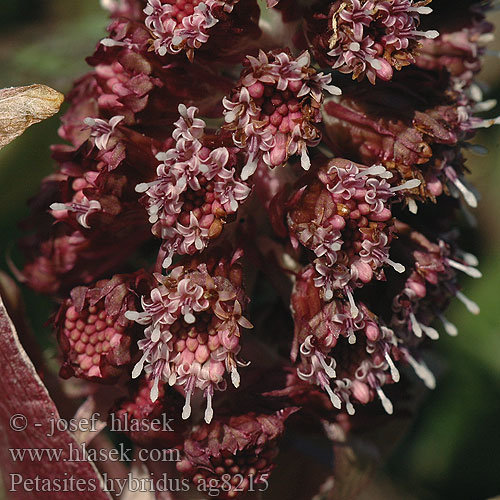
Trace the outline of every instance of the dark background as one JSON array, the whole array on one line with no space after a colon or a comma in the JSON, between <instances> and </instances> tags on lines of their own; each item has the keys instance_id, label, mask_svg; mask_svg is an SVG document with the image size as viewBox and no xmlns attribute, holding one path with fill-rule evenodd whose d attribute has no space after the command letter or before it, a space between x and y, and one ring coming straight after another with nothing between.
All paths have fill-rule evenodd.
<instances>
[{"instance_id":1,"label":"dark background","mask_svg":"<svg viewBox=\"0 0 500 500\"><path fill-rule=\"evenodd\" d=\"M470 157L469 164L473 172L472 179L483 195L480 206L475 212L478 222L478 229L466 231L462 247L480 256L481 281L468 279L464 284L465 293L481 306L481 314L477 317L470 315L459 302L453 304L447 315L459 328L459 336L455 338L443 337L436 343L435 367L439 374L438 387L427 395L410 431L398 447L384 470L377 477L363 499L454 499L481 500L500 495L500 163L500 127L481 132L476 141L489 147L489 157ZM91 54L98 40L105 36L106 12L101 9L97 0L78 1L56 0L0 0L0 88L38 83L44 83L64 93L70 89L72 81L86 71L85 57ZM0 268L7 269L5 256L9 254L18 261L15 242L21 234L18 224L27 215L26 200L36 192L41 178L52 171L49 144L57 142L58 116L27 130L24 135L0 151ZM49 301L24 290L30 318L45 347L47 358L56 357L55 347L47 340L49 334L43 325L51 309ZM493 42L480 80L484 82L488 97L500 96L500 57L493 52L500 44ZM491 17L500 25L499 13Z\"/></svg>"}]
</instances>

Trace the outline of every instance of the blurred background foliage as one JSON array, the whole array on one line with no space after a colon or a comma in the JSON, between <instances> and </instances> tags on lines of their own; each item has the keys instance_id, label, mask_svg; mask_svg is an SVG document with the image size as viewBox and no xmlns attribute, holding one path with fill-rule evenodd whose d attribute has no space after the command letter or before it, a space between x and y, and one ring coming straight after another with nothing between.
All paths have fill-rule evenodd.
<instances>
[{"instance_id":1,"label":"blurred background foliage","mask_svg":"<svg viewBox=\"0 0 500 500\"><path fill-rule=\"evenodd\" d=\"M500 126L480 133L476 142L486 145L490 151L488 157L469 157L473 181L482 193L482 201L475 213L479 227L464 232L463 247L479 255L482 280L464 280L465 293L482 307L479 317L471 316L460 303L454 303L446 316L459 327L460 333L456 338L443 337L435 345L437 354L430 361L439 375L438 388L427 394L409 432L363 498L367 499L419 499L424 500L451 499L484 500L500 493ZM92 53L98 40L104 37L107 16L96 0L77 1L57 0L0 0L0 88L4 87L43 83L65 93L70 90L72 82L86 71L85 57ZM41 179L53 170L49 145L58 141L57 132L59 118L56 116L27 130L24 135L0 151L0 268L7 270L6 255L19 262L15 241L23 234L18 223L28 215L26 200L34 194ZM49 333L44 323L53 307L49 301L24 290L30 318L50 357L56 356L54 345L47 341ZM481 77L487 97L500 96L500 57L494 52L500 48L499 41L491 45ZM497 12L492 17L500 27L500 16Z\"/></svg>"}]
</instances>

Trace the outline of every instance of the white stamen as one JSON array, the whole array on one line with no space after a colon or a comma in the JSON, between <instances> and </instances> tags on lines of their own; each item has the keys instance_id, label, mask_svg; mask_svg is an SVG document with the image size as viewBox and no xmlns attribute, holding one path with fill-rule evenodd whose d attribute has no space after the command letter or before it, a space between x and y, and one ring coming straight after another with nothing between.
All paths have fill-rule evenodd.
<instances>
[{"instance_id":1,"label":"white stamen","mask_svg":"<svg viewBox=\"0 0 500 500\"><path fill-rule=\"evenodd\" d=\"M469 190L461 180L457 178L454 182L454 183L457 188L462 194L466 202L470 207L475 208L478 206L478 202L476 197L471 190Z\"/></svg>"},{"instance_id":2,"label":"white stamen","mask_svg":"<svg viewBox=\"0 0 500 500\"><path fill-rule=\"evenodd\" d=\"M408 207L409 211L413 214L417 214L418 210L418 206L415 200L414 199L410 199L408 202Z\"/></svg>"},{"instance_id":3,"label":"white stamen","mask_svg":"<svg viewBox=\"0 0 500 500\"><path fill-rule=\"evenodd\" d=\"M154 342L158 342L158 341L160 338L161 332L159 326L156 326L153 331L151 337L151 341Z\"/></svg>"},{"instance_id":4,"label":"white stamen","mask_svg":"<svg viewBox=\"0 0 500 500\"><path fill-rule=\"evenodd\" d=\"M152 402L155 402L158 398L159 394L159 390L158 386L159 382L159 376L157 376L156 378L155 376L154 382L152 388L150 392L150 398Z\"/></svg>"},{"instance_id":5,"label":"white stamen","mask_svg":"<svg viewBox=\"0 0 500 500\"><path fill-rule=\"evenodd\" d=\"M494 33L484 33L480 35L477 40L479 44L486 44L491 42L495 40L495 36Z\"/></svg>"},{"instance_id":6,"label":"white stamen","mask_svg":"<svg viewBox=\"0 0 500 500\"><path fill-rule=\"evenodd\" d=\"M185 322L189 324L193 324L195 321L195 316L190 312L188 312L184 314L184 318Z\"/></svg>"},{"instance_id":7,"label":"white stamen","mask_svg":"<svg viewBox=\"0 0 500 500\"><path fill-rule=\"evenodd\" d=\"M307 148L305 145L302 147L301 154L301 166L304 170L308 171L310 168L311 164L310 159L307 152Z\"/></svg>"},{"instance_id":8,"label":"white stamen","mask_svg":"<svg viewBox=\"0 0 500 500\"><path fill-rule=\"evenodd\" d=\"M399 382L400 378L400 374L388 352L386 352L384 356L390 368L391 374L391 376L394 382Z\"/></svg>"},{"instance_id":9,"label":"white stamen","mask_svg":"<svg viewBox=\"0 0 500 500\"><path fill-rule=\"evenodd\" d=\"M186 393L186 395L185 404L182 411L182 419L186 420L190 417L191 413L191 408L190 401L191 397L191 393L190 391Z\"/></svg>"},{"instance_id":10,"label":"white stamen","mask_svg":"<svg viewBox=\"0 0 500 500\"><path fill-rule=\"evenodd\" d=\"M477 315L480 313L480 309L478 305L473 301L467 297L466 297L462 292L458 291L456 293L456 297L464 304L471 314Z\"/></svg>"},{"instance_id":11,"label":"white stamen","mask_svg":"<svg viewBox=\"0 0 500 500\"><path fill-rule=\"evenodd\" d=\"M468 275L474 278L480 278L482 277L482 273L477 269L476 268L471 266L467 266L463 264L450 259L446 259L447 263L452 267L463 272Z\"/></svg>"},{"instance_id":12,"label":"white stamen","mask_svg":"<svg viewBox=\"0 0 500 500\"><path fill-rule=\"evenodd\" d=\"M418 179L411 179L398 186L392 187L390 189L393 193L401 190L412 189L413 189L421 185L421 181Z\"/></svg>"},{"instance_id":13,"label":"white stamen","mask_svg":"<svg viewBox=\"0 0 500 500\"><path fill-rule=\"evenodd\" d=\"M172 38L172 44L175 46L179 46L183 41L182 37L181 37L178 35L177 35Z\"/></svg>"},{"instance_id":14,"label":"white stamen","mask_svg":"<svg viewBox=\"0 0 500 500\"><path fill-rule=\"evenodd\" d=\"M495 118L489 119L480 120L471 124L472 128L489 128L495 125L496 125L500 124L500 116Z\"/></svg>"},{"instance_id":15,"label":"white stamen","mask_svg":"<svg viewBox=\"0 0 500 500\"><path fill-rule=\"evenodd\" d=\"M125 317L130 320L133 321L135 321L141 317L140 313L131 310L127 310L125 313Z\"/></svg>"},{"instance_id":16,"label":"white stamen","mask_svg":"<svg viewBox=\"0 0 500 500\"><path fill-rule=\"evenodd\" d=\"M161 162L165 162L168 158L168 156L166 152L160 152L155 155L155 157L156 159Z\"/></svg>"},{"instance_id":17,"label":"white stamen","mask_svg":"<svg viewBox=\"0 0 500 500\"><path fill-rule=\"evenodd\" d=\"M377 387L376 391L384 409L389 415L392 415L393 411L393 406L391 402L384 393L380 387Z\"/></svg>"},{"instance_id":18,"label":"white stamen","mask_svg":"<svg viewBox=\"0 0 500 500\"><path fill-rule=\"evenodd\" d=\"M484 146L477 144L472 144L466 143L465 145L468 150L475 154L479 156L484 156L488 154L489 152L488 148Z\"/></svg>"},{"instance_id":19,"label":"white stamen","mask_svg":"<svg viewBox=\"0 0 500 500\"><path fill-rule=\"evenodd\" d=\"M443 324L445 331L451 336L457 336L458 334L458 330L456 326L448 320L447 319L443 314L439 313L438 316Z\"/></svg>"},{"instance_id":20,"label":"white stamen","mask_svg":"<svg viewBox=\"0 0 500 500\"><path fill-rule=\"evenodd\" d=\"M482 112L489 111L496 107L497 103L497 99L489 99L478 103L474 105L473 110L477 113Z\"/></svg>"},{"instance_id":21,"label":"white stamen","mask_svg":"<svg viewBox=\"0 0 500 500\"><path fill-rule=\"evenodd\" d=\"M324 387L330 398L332 404L335 408L340 409L342 404L341 400L332 390L331 388L328 384Z\"/></svg>"},{"instance_id":22,"label":"white stamen","mask_svg":"<svg viewBox=\"0 0 500 500\"><path fill-rule=\"evenodd\" d=\"M240 376L236 368L236 366L233 366L231 370L231 379L232 383L235 388L238 388L240 384Z\"/></svg>"},{"instance_id":23,"label":"white stamen","mask_svg":"<svg viewBox=\"0 0 500 500\"><path fill-rule=\"evenodd\" d=\"M49 208L52 210L57 211L64 210L68 210L69 208L66 204L62 203L52 203Z\"/></svg>"},{"instance_id":24,"label":"white stamen","mask_svg":"<svg viewBox=\"0 0 500 500\"><path fill-rule=\"evenodd\" d=\"M338 96L342 94L342 90L338 87L333 85L324 85L323 89L328 92L332 95Z\"/></svg>"},{"instance_id":25,"label":"white stamen","mask_svg":"<svg viewBox=\"0 0 500 500\"><path fill-rule=\"evenodd\" d=\"M463 251L460 250L459 253L460 257L465 261L467 265L474 266L474 267L479 265L479 261L477 257L471 253Z\"/></svg>"},{"instance_id":26,"label":"white stamen","mask_svg":"<svg viewBox=\"0 0 500 500\"><path fill-rule=\"evenodd\" d=\"M439 37L439 32L435 30L432 30L424 31L415 30L410 32L412 34L417 36L421 36L428 39L434 39L438 37Z\"/></svg>"},{"instance_id":27,"label":"white stamen","mask_svg":"<svg viewBox=\"0 0 500 500\"><path fill-rule=\"evenodd\" d=\"M353 319L357 317L359 313L359 309L357 307L355 303L354 298L350 290L346 288L346 293L350 305L350 309L351 313Z\"/></svg>"},{"instance_id":28,"label":"white stamen","mask_svg":"<svg viewBox=\"0 0 500 500\"><path fill-rule=\"evenodd\" d=\"M390 178L394 175L386 169L383 165L374 165L372 166L359 172L356 176L358 178L362 177L366 175L370 175L379 176L383 178Z\"/></svg>"},{"instance_id":29,"label":"white stamen","mask_svg":"<svg viewBox=\"0 0 500 500\"><path fill-rule=\"evenodd\" d=\"M177 377L175 372L172 372L169 377L168 382L169 386L174 386L176 382Z\"/></svg>"},{"instance_id":30,"label":"white stamen","mask_svg":"<svg viewBox=\"0 0 500 500\"><path fill-rule=\"evenodd\" d=\"M397 272L401 274L405 272L406 269L405 266L399 263L397 263L388 258L387 258L385 262L392 267Z\"/></svg>"},{"instance_id":31,"label":"white stamen","mask_svg":"<svg viewBox=\"0 0 500 500\"><path fill-rule=\"evenodd\" d=\"M349 46L349 50L355 52L359 51L361 47L359 43L357 42L352 42Z\"/></svg>"},{"instance_id":32,"label":"white stamen","mask_svg":"<svg viewBox=\"0 0 500 500\"><path fill-rule=\"evenodd\" d=\"M145 351L141 358L136 364L133 369L131 377L134 379L138 377L142 373L144 364L149 353L149 351Z\"/></svg>"},{"instance_id":33,"label":"white stamen","mask_svg":"<svg viewBox=\"0 0 500 500\"><path fill-rule=\"evenodd\" d=\"M435 340L439 339L439 334L437 331L437 330L432 327L423 324L419 324L421 328L430 339Z\"/></svg>"},{"instance_id":34,"label":"white stamen","mask_svg":"<svg viewBox=\"0 0 500 500\"><path fill-rule=\"evenodd\" d=\"M413 333L418 337L422 337L422 330L413 312L410 312L410 317L412 328Z\"/></svg>"},{"instance_id":35,"label":"white stamen","mask_svg":"<svg viewBox=\"0 0 500 500\"><path fill-rule=\"evenodd\" d=\"M419 6L421 7L413 7L407 10L409 11L416 12L422 15L424 15L432 13L432 8L424 6Z\"/></svg>"},{"instance_id":36,"label":"white stamen","mask_svg":"<svg viewBox=\"0 0 500 500\"><path fill-rule=\"evenodd\" d=\"M477 102L481 102L483 99L483 94L482 90L479 85L475 84L477 83L472 83L469 90L471 95L472 99Z\"/></svg>"},{"instance_id":37,"label":"white stamen","mask_svg":"<svg viewBox=\"0 0 500 500\"><path fill-rule=\"evenodd\" d=\"M336 378L336 372L334 368L335 364L335 362L332 358L332 363L330 364L326 363L325 359L321 356L319 357L321 365L324 369L325 372L329 378Z\"/></svg>"},{"instance_id":38,"label":"white stamen","mask_svg":"<svg viewBox=\"0 0 500 500\"><path fill-rule=\"evenodd\" d=\"M346 402L346 407L348 414L352 416L353 415L355 414L355 409L351 402L348 399Z\"/></svg>"},{"instance_id":39,"label":"white stamen","mask_svg":"<svg viewBox=\"0 0 500 500\"><path fill-rule=\"evenodd\" d=\"M351 332L351 333L348 338L348 342L351 346L352 345L356 343L356 337L354 333L355 332Z\"/></svg>"},{"instance_id":40,"label":"white stamen","mask_svg":"<svg viewBox=\"0 0 500 500\"><path fill-rule=\"evenodd\" d=\"M135 190L135 191L139 193L143 193L147 191L149 189L150 185L147 183L140 183L136 185Z\"/></svg>"},{"instance_id":41,"label":"white stamen","mask_svg":"<svg viewBox=\"0 0 500 500\"><path fill-rule=\"evenodd\" d=\"M246 164L243 168L241 174L241 178L244 182L245 181L252 175L253 175L257 167L258 163L257 159L256 159L253 154L248 160Z\"/></svg>"},{"instance_id":42,"label":"white stamen","mask_svg":"<svg viewBox=\"0 0 500 500\"><path fill-rule=\"evenodd\" d=\"M123 45L123 42L119 42L114 40L110 38L105 38L100 41L100 42L103 46L108 47L119 46Z\"/></svg>"},{"instance_id":43,"label":"white stamen","mask_svg":"<svg viewBox=\"0 0 500 500\"><path fill-rule=\"evenodd\" d=\"M91 127L95 125L96 123L95 119L94 119L90 117L87 117L83 120L85 124Z\"/></svg>"},{"instance_id":44,"label":"white stamen","mask_svg":"<svg viewBox=\"0 0 500 500\"><path fill-rule=\"evenodd\" d=\"M204 418L206 423L209 424L212 420L214 412L213 413L212 404L212 395L211 393L208 389L206 392L207 406L205 412Z\"/></svg>"},{"instance_id":45,"label":"white stamen","mask_svg":"<svg viewBox=\"0 0 500 500\"><path fill-rule=\"evenodd\" d=\"M230 123L234 121L236 118L237 117L234 111L229 111L231 112L226 113L224 118L226 123Z\"/></svg>"},{"instance_id":46,"label":"white stamen","mask_svg":"<svg viewBox=\"0 0 500 500\"><path fill-rule=\"evenodd\" d=\"M436 385L435 377L425 364L423 361L417 362L409 353L407 356L408 361L414 370L416 374L424 383L429 389L434 389Z\"/></svg>"},{"instance_id":47,"label":"white stamen","mask_svg":"<svg viewBox=\"0 0 500 500\"><path fill-rule=\"evenodd\" d=\"M382 69L382 65L380 61L370 56L366 56L366 58L367 62L371 65L373 69L377 70L381 70Z\"/></svg>"}]
</instances>

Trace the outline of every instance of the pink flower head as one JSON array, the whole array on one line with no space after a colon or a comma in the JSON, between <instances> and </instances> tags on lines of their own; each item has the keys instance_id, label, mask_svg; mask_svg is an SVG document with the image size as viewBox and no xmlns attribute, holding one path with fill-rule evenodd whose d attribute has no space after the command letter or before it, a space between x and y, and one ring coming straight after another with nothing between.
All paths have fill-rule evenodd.
<instances>
[{"instance_id":1,"label":"pink flower head","mask_svg":"<svg viewBox=\"0 0 500 500\"><path fill-rule=\"evenodd\" d=\"M101 382L113 382L131 362L131 344L137 330L133 323L124 317L127 310L135 310L137 298L130 290L139 286L148 277L140 271L132 275L116 275L112 279L98 281L93 288L79 287L72 290L71 297L61 306L56 319L56 325L58 329L58 340L64 355L65 361L61 369L61 375L66 378L73 376Z\"/></svg>"},{"instance_id":2,"label":"pink flower head","mask_svg":"<svg viewBox=\"0 0 500 500\"><path fill-rule=\"evenodd\" d=\"M213 28L220 23L225 27L220 30L226 29L230 34L230 27L224 22L232 12L239 0L232 0L228 1L218 0L148 0L144 12L146 14L145 25L153 36L152 45L156 53L161 56L168 54L176 54L184 50L191 61L194 57L194 51L206 44L214 32Z\"/></svg>"},{"instance_id":3,"label":"pink flower head","mask_svg":"<svg viewBox=\"0 0 500 500\"><path fill-rule=\"evenodd\" d=\"M481 277L475 257L456 249L452 249L450 245L441 240L437 243L432 243L421 233L398 221L397 224L399 237L398 246L403 246L405 252L413 258L412 271L406 280L403 289L393 298L392 307L393 314L391 325L399 337L404 338L411 337L421 340L425 337L435 340L439 338L437 330L431 326L437 318L441 321L445 330L451 335L457 335L457 328L447 320L442 313L452 298L457 297L473 314L478 314L479 310L478 306L459 291L457 276L458 270L474 278Z\"/></svg>"},{"instance_id":4,"label":"pink flower head","mask_svg":"<svg viewBox=\"0 0 500 500\"><path fill-rule=\"evenodd\" d=\"M209 425L203 424L192 432L184 442L184 457L177 465L177 469L196 485L201 484L228 484L229 488L221 488L218 498L227 500L234 498L248 490L253 490L265 485L275 465L275 459L279 451L278 440L285 430L284 422L297 408L288 408L272 414L262 414L250 413L242 415L216 419Z\"/></svg>"},{"instance_id":5,"label":"pink flower head","mask_svg":"<svg viewBox=\"0 0 500 500\"><path fill-rule=\"evenodd\" d=\"M317 385L327 393L333 406L340 410L344 404L349 414L355 413L353 402L368 403L378 396L387 412L392 414L392 405L383 392L382 385L399 381L399 373L391 356L392 350L398 355L397 347L398 343L393 331L379 323L375 317L362 303L358 303L354 312L349 300L336 298L329 302L324 301L313 281L315 272L313 267L307 267L299 275L291 299L295 325L295 334L292 361L299 360L297 374L300 379Z\"/></svg>"},{"instance_id":6,"label":"pink flower head","mask_svg":"<svg viewBox=\"0 0 500 500\"><path fill-rule=\"evenodd\" d=\"M393 68L398 69L415 62L414 53L419 47L419 40L436 37L440 34L436 30L422 31L418 30L420 15L432 12L431 8L424 6L431 0L416 2L409 0L352 0L345 2L337 1L327 3L319 16L315 8L310 17L307 29L312 51L316 58L322 62L343 73L352 73L354 79L362 79L365 75L373 85L377 77L383 80L391 80L393 73Z\"/></svg>"},{"instance_id":7,"label":"pink flower head","mask_svg":"<svg viewBox=\"0 0 500 500\"><path fill-rule=\"evenodd\" d=\"M272 168L283 165L291 155L300 155L302 167L307 170L311 166L306 147L317 145L321 138L320 133L315 124L321 121L321 107L324 89L333 94L340 94L340 89L330 85L331 76L316 72L310 65L310 57L307 51L294 58L286 51L274 51L267 54L260 50L258 57L247 56L238 86L234 89L229 98L224 98L226 128L232 131L235 144L246 151L248 158L241 176L244 180L251 176L259 166Z\"/></svg>"},{"instance_id":8,"label":"pink flower head","mask_svg":"<svg viewBox=\"0 0 500 500\"><path fill-rule=\"evenodd\" d=\"M117 126L125 117L121 115L112 117L109 121L96 118L96 119L88 117L83 121L91 130L91 135L94 139L95 146L100 150L107 149L109 140L114 131Z\"/></svg>"},{"instance_id":9,"label":"pink flower head","mask_svg":"<svg viewBox=\"0 0 500 500\"><path fill-rule=\"evenodd\" d=\"M451 9L449 4L442 2L435 2L435 9L432 17L441 16L440 36L435 39L424 39L420 42L422 46L416 55L416 65L422 69L439 71L446 70L455 80L468 83L472 83L474 76L481 68L481 62L480 58L486 51L486 45L493 40L493 25L485 20L485 15L488 8L488 3L475 3L470 6L465 6L460 9Z\"/></svg>"},{"instance_id":10,"label":"pink flower head","mask_svg":"<svg viewBox=\"0 0 500 500\"><path fill-rule=\"evenodd\" d=\"M239 265L234 261L224 274L211 275L205 263L192 269L182 266L175 267L166 277L157 275L159 285L151 290L149 298L142 297L143 313L129 311L126 317L146 326L143 339L138 342L142 357L133 370L132 377L136 378L144 370L154 382L151 391L151 401L157 401L160 382L167 382L171 386L181 386L186 398L182 416L185 420L191 415L191 398L197 388L203 391L207 402L205 421L210 422L213 416L212 401L214 390L225 390L224 373L230 373L233 386L238 387L240 379L237 368L242 363L238 360L240 328L252 328L250 322L241 315L247 300L240 283L234 281Z\"/></svg>"},{"instance_id":11,"label":"pink flower head","mask_svg":"<svg viewBox=\"0 0 500 500\"><path fill-rule=\"evenodd\" d=\"M240 204L246 200L251 191L251 187L241 179L241 167L235 154L225 147L204 146L205 126L204 121L196 117L197 109L193 107L187 108L182 105L178 107L181 115L172 136L176 146L166 152L157 154L157 159L163 162L157 167L157 178L151 182L137 185L136 191L145 193L144 200L148 211L153 233L164 241L162 247L166 255L163 266L169 268L174 254L191 255L204 249L210 241L220 235L226 217L236 212Z\"/></svg>"},{"instance_id":12,"label":"pink flower head","mask_svg":"<svg viewBox=\"0 0 500 500\"><path fill-rule=\"evenodd\" d=\"M421 182L415 179L394 188L387 182L394 176L382 166L364 167L342 159L334 159L329 162L327 166L318 171L317 178L309 182L292 197L287 218L293 241L299 242L314 252L317 258L315 264L319 275L316 280L317 285L325 290L325 300L332 299L335 290L344 290L347 286L360 285L370 282L382 266L389 265L399 272L404 272L404 267L393 262L389 257L389 247L391 239L392 215L389 201L396 197L398 191L417 187Z\"/></svg>"}]
</instances>

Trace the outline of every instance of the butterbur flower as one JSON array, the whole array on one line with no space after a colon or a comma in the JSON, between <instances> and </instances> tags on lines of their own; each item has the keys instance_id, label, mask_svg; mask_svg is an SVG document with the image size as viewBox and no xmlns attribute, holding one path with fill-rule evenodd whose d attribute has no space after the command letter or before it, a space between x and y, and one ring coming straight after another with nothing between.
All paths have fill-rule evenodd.
<instances>
[{"instance_id":1,"label":"butterbur flower","mask_svg":"<svg viewBox=\"0 0 500 500\"><path fill-rule=\"evenodd\" d=\"M126 318L147 326L144 332L145 338L138 342L143 355L134 368L132 375L135 379L144 370L154 382L151 391L151 401L157 401L159 392L159 383L165 382L172 386L180 386L185 394L185 403L182 414L183 419L189 418L191 411L191 398L197 389L202 391L206 399L205 421L210 422L213 416L212 401L215 390L224 390L225 382L224 375L228 373L234 386L238 388L240 379L238 368L243 363L239 360L241 328L252 328L251 323L241 314L247 301L239 280L235 281L239 264L234 260L230 269L221 274L211 275L205 263L192 268L181 266L176 267L166 276L156 275L159 285L151 290L149 297L142 297L143 312L128 311Z\"/></svg>"},{"instance_id":2,"label":"butterbur flower","mask_svg":"<svg viewBox=\"0 0 500 500\"><path fill-rule=\"evenodd\" d=\"M399 373L391 356L392 349L397 348L398 343L392 330L380 324L377 319L364 304L358 302L354 309L352 300L346 297L339 297L326 302L314 282L315 270L311 265L302 271L298 277L291 299L295 325L295 335L291 356L293 361L300 361L297 371L298 378L318 386L327 393L333 406L338 409L344 406L350 415L355 412L354 402L366 404L378 396L388 414L393 412L393 407L381 388L386 384L399 381Z\"/></svg>"},{"instance_id":3,"label":"butterbur flower","mask_svg":"<svg viewBox=\"0 0 500 500\"><path fill-rule=\"evenodd\" d=\"M251 176L260 164L263 168L282 166L291 155L300 155L302 167L306 170L311 166L306 147L318 145L321 136L316 124L322 120L320 111L324 91L339 95L340 90L330 84L331 76L318 73L311 67L309 52L304 52L295 58L285 51L274 51L267 54L260 50L258 57L248 56L244 63L246 67L241 74L239 85L234 89L229 97L224 99L226 129L232 131L235 144L246 151L248 158L242 173L243 181Z\"/></svg>"},{"instance_id":4,"label":"butterbur flower","mask_svg":"<svg viewBox=\"0 0 500 500\"><path fill-rule=\"evenodd\" d=\"M446 11L445 21L440 29L441 36L434 39L423 39L421 48L416 56L416 66L431 70L441 70L445 69L458 81L472 83L474 76L481 68L481 62L480 58L485 52L487 43L493 40L493 25L485 20L486 11L488 7L487 3L470 5L462 8L460 13L456 12L445 2L435 2L436 12L430 16L427 22ZM469 15L462 15L464 10Z\"/></svg>"},{"instance_id":5,"label":"butterbur flower","mask_svg":"<svg viewBox=\"0 0 500 500\"><path fill-rule=\"evenodd\" d=\"M275 465L275 459L278 453L278 441L284 431L284 422L297 409L289 408L269 415L252 413L224 418L217 418L209 425L203 424L189 435L184 443L184 457L177 465L177 469L194 483L201 492L206 487L215 484L220 493L219 498L228 499L235 498L250 489L254 491L267 483L269 476ZM223 482L228 486L222 489Z\"/></svg>"},{"instance_id":6,"label":"butterbur flower","mask_svg":"<svg viewBox=\"0 0 500 500\"><path fill-rule=\"evenodd\" d=\"M70 297L61 307L56 318L58 338L65 360L61 370L61 375L66 378L72 376L105 382L113 381L121 374L125 373L131 361L137 329L125 316L126 311L135 310L138 297L131 290L140 286L140 282L148 277L139 272L132 275L116 275L112 279L99 281L92 287L78 287L72 290Z\"/></svg>"},{"instance_id":7,"label":"butterbur flower","mask_svg":"<svg viewBox=\"0 0 500 500\"><path fill-rule=\"evenodd\" d=\"M225 35L227 45L227 38L233 38L238 47L242 44L242 29L244 25L246 34L258 33L257 23L258 19L256 4L251 0L244 2L237 0L196 0L180 1L148 0L143 12L146 16L144 22L152 36L152 47L158 55L176 54L184 50L188 58L192 61L196 51L215 38L215 50L219 48L221 33ZM246 16L246 20L237 19L234 27L234 18ZM228 52L228 47L223 47L223 52Z\"/></svg>"},{"instance_id":8,"label":"butterbur flower","mask_svg":"<svg viewBox=\"0 0 500 500\"><path fill-rule=\"evenodd\" d=\"M289 202L288 223L293 241L302 244L313 251L317 258L315 262L316 268L320 275L315 281L324 291L324 297L327 301L332 298L335 290L369 283L383 265L390 265L399 272L404 272L404 266L392 261L389 256L390 242L392 238L392 215L389 201L396 198L398 192L418 187L421 183L417 178L393 187L387 182L394 176L382 166L364 167L342 159L330 160L318 173L316 180L306 179L307 184L299 189Z\"/></svg>"},{"instance_id":9,"label":"butterbur flower","mask_svg":"<svg viewBox=\"0 0 500 500\"><path fill-rule=\"evenodd\" d=\"M183 458L174 465L144 459L142 473L154 485L166 475L179 482L166 496L192 485L185 496L231 498L256 492L263 497L301 497L301 493L268 487L281 439L293 451L312 437L334 455L335 476L322 486L308 487L308 498L344 496L361 472L347 469L367 462L356 454L366 447L374 457L387 452L363 441L394 415L405 417L416 404L414 384L435 388L437 382L426 357L443 331L456 336L459 329L446 318L446 307L457 298L475 315L480 308L461 291L461 275L480 278L477 258L461 249L457 210L478 206L479 196L466 177L472 164L464 150L484 152L482 146L471 143L478 129L500 124L500 118L476 116L495 107L494 100L484 98L476 79L492 26L484 19L491 2L457 8L451 0L266 0L101 0L112 18L106 34L88 60L91 70L74 84L58 133L65 144L52 147L57 170L43 180L24 227L29 233L20 244L24 258L16 277L59 304L54 327L61 354L60 375L90 397L77 412L79 422L90 409L101 409L111 430L121 429L139 457L142 451L174 449ZM174 430L149 425L168 417ZM8 324L2 342L13 337ZM291 467L295 455L289 453L285 466ZM28 378L32 368L15 371ZM303 479L315 481L321 471Z\"/></svg>"},{"instance_id":10,"label":"butterbur flower","mask_svg":"<svg viewBox=\"0 0 500 500\"><path fill-rule=\"evenodd\" d=\"M435 340L439 338L438 331L431 326L437 318L441 322L446 332L453 336L458 333L456 327L448 321L442 312L446 307L452 298L459 298L472 313L477 314L479 310L478 306L464 295L459 289L457 273L462 272L477 279L481 277L480 271L476 268L477 262L474 257L455 249L456 255L452 255L452 248L442 240L437 243L430 242L425 236L398 221L398 232L401 236L397 246L403 246L408 255L412 256L414 260L412 272L406 281L402 290L394 297L392 306L393 314L391 324L400 337L404 337L408 332L419 339L426 337Z\"/></svg>"},{"instance_id":11,"label":"butterbur flower","mask_svg":"<svg viewBox=\"0 0 500 500\"><path fill-rule=\"evenodd\" d=\"M365 75L373 85L378 77L383 80L391 80L394 69L399 70L403 67L415 62L414 54L419 49L419 40L436 38L439 34L436 30L423 31L418 29L420 16L432 12L431 8L426 6L431 0L416 2L409 0L352 0L345 2L339 1L333 2L319 2L311 8L308 20L307 35L314 55L320 62L344 73L352 73L352 78L361 80Z\"/></svg>"},{"instance_id":12,"label":"butterbur flower","mask_svg":"<svg viewBox=\"0 0 500 500\"><path fill-rule=\"evenodd\" d=\"M356 97L351 94L352 87L345 90L344 95L336 102L331 100L325 105L326 113L332 118L326 120L328 136L345 155L351 155L366 164L380 163L390 170L397 170L403 177L412 176L421 180L420 196L415 196L408 199L409 208L414 212L417 208L415 201L424 196L433 201L442 194L460 195L469 206L477 207L477 197L464 179L465 165L462 148L479 149L469 143L478 128L487 128L498 122L498 118L485 120L475 116L476 112L493 104L483 100L481 93L476 92L464 85L457 85L451 78L412 72L398 76L397 81L379 85L373 89L367 86L357 90ZM399 89L402 82L406 89L399 92L397 103L391 96L395 84ZM418 96L411 90L413 85L419 85L420 91Z\"/></svg>"},{"instance_id":13,"label":"butterbur flower","mask_svg":"<svg viewBox=\"0 0 500 500\"><path fill-rule=\"evenodd\" d=\"M157 154L157 159L162 162L157 169L157 177L153 182L137 184L136 189L139 193L145 192L144 201L147 207L153 233L163 240L162 249L166 255L163 266L169 268L174 253L191 255L204 249L210 241L219 236L227 216L236 212L240 204L244 202L251 192L251 187L241 179L241 161L235 153L234 148L216 147L211 144L203 145L208 141L205 135L205 122L196 117L197 109L193 107L187 108L181 104L179 108L180 118L175 124L173 136L176 145L166 152Z\"/></svg>"}]
</instances>

